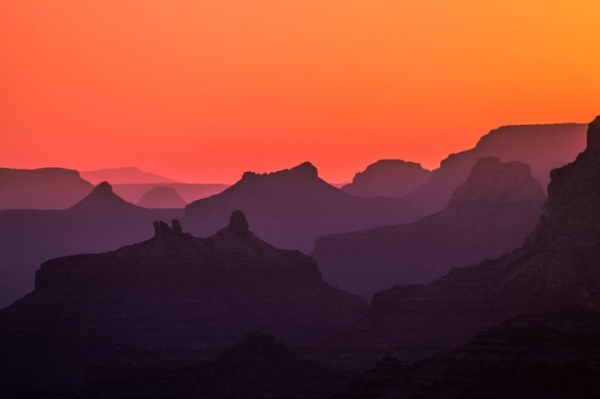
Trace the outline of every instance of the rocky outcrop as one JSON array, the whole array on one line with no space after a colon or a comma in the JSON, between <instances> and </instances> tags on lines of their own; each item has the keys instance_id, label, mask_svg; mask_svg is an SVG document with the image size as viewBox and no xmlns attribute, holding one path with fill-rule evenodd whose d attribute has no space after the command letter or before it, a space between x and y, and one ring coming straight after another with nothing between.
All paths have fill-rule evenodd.
<instances>
[{"instance_id":1,"label":"rocky outcrop","mask_svg":"<svg viewBox=\"0 0 600 399\"><path fill-rule=\"evenodd\" d=\"M184 208L187 204L175 189L164 186L158 186L145 193L137 203L138 206L154 209L159 208Z\"/></svg>"},{"instance_id":2,"label":"rocky outcrop","mask_svg":"<svg viewBox=\"0 0 600 399\"><path fill-rule=\"evenodd\" d=\"M27 389L64 391L79 387L94 375L84 371L103 365L116 350L137 352L148 349L150 353L174 353L171 359L135 356L126 361L127 367L186 367L211 358L220 347L251 331L258 330L277 335L285 344L301 350L314 346L322 336L361 316L366 309L366 302L323 282L315 260L297 251L279 250L259 239L249 230L247 220L241 212L233 212L229 225L208 238L198 238L179 231L179 224L156 223L156 235L149 240L106 253L77 255L46 261L37 272L34 292L0 312L0 386L13 386L12 393Z\"/></svg>"},{"instance_id":3,"label":"rocky outcrop","mask_svg":"<svg viewBox=\"0 0 600 399\"><path fill-rule=\"evenodd\" d=\"M503 163L497 158L481 158L472 169L466 182L457 188L450 200L450 204L442 211L412 223L317 238L313 256L317 259L325 280L335 285L370 299L373 293L388 288L395 284L420 284L432 281L449 272L453 267L467 266L487 258L496 258L507 252L520 246L533 229L541 214L545 196L539 184L531 175L528 165L515 161Z\"/></svg>"},{"instance_id":4,"label":"rocky outcrop","mask_svg":"<svg viewBox=\"0 0 600 399\"><path fill-rule=\"evenodd\" d=\"M341 189L349 194L366 197L372 197L379 196L399 198L409 193L426 182L431 172L423 168L417 163L398 160L380 160L375 163L370 165L362 172L358 172L354 177L352 183L345 185Z\"/></svg>"},{"instance_id":5,"label":"rocky outcrop","mask_svg":"<svg viewBox=\"0 0 600 399\"><path fill-rule=\"evenodd\" d=\"M415 207L408 206L405 200L393 198L365 198L352 196L330 185L318 177L317 169L308 162L291 169L267 174L245 173L240 181L221 193L192 203L185 208L184 222L195 235L210 235L224 224L232 211L238 209L244 212L253 222L254 231L269 242L279 247L302 250L305 254L312 250L315 238L319 235L336 233L411 221L419 218L423 214Z\"/></svg>"},{"instance_id":6,"label":"rocky outcrop","mask_svg":"<svg viewBox=\"0 0 600 399\"><path fill-rule=\"evenodd\" d=\"M93 187L90 183L81 178L78 171L59 168L45 168L32 170L0 168L0 209L66 209L82 199L90 193Z\"/></svg>"},{"instance_id":7,"label":"rocky outcrop","mask_svg":"<svg viewBox=\"0 0 600 399\"><path fill-rule=\"evenodd\" d=\"M481 157L498 157L503 161L519 161L530 165L532 176L541 183L545 191L550 179L550 171L565 165L574 160L575 156L585 148L586 134L586 124L554 124L552 125L528 125L504 126L494 130L482 137L474 148L451 155L443 161L438 169L434 170L426 183L404 197L408 201L412 204L417 204L427 210L427 215L436 212L447 206L455 189L465 181L471 169Z\"/></svg>"},{"instance_id":8,"label":"rocky outcrop","mask_svg":"<svg viewBox=\"0 0 600 399\"><path fill-rule=\"evenodd\" d=\"M579 155L574 162L552 172L552 181L542 215L534 231L525 241L522 247L495 260L486 260L475 266L456 268L441 278L425 285L400 286L374 294L369 316L357 323L352 337L354 344L388 346L386 354L394 354L404 359L416 359L444 351L466 342L477 332L520 314L542 312L575 306L597 307L600 288L600 249L595 233L599 215L597 183L600 179L600 153L593 143L600 134L600 124L598 118L588 128L589 147Z\"/></svg>"}]
</instances>

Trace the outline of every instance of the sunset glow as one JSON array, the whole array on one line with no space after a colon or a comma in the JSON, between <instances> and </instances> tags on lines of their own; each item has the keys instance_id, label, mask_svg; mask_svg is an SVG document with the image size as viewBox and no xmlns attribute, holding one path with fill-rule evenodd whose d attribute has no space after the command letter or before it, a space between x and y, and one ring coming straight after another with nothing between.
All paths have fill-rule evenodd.
<instances>
[{"instance_id":1,"label":"sunset glow","mask_svg":"<svg viewBox=\"0 0 600 399\"><path fill-rule=\"evenodd\" d=\"M367 164L386 157L419 162L434 169L447 154L472 147L482 135L499 125L589 121L600 112L600 2L595 0L460 1L356 0L223 0L185 1L62 0L58 1L3 1L0 6L0 166L19 168L57 166L86 170L132 165L185 182L235 182L245 170L266 172L294 166L308 160L318 167L322 178L335 182L347 181Z\"/></svg>"}]
</instances>

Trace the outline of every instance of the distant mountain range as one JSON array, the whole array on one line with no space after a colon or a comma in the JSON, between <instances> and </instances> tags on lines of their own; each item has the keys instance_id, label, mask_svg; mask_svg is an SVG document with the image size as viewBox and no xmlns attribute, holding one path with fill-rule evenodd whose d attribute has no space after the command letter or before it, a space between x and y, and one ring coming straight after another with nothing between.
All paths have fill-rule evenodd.
<instances>
[{"instance_id":1,"label":"distant mountain range","mask_svg":"<svg viewBox=\"0 0 600 399\"><path fill-rule=\"evenodd\" d=\"M418 206L411 206L403 199L377 197L367 198L352 196L320 179L316 168L307 162L293 168L267 174L245 173L240 181L219 194L193 202L185 208L185 215L183 220L193 233L200 236L214 233L227 219L229 213L233 210L242 210L253 222L254 230L267 241L281 248L298 249L308 253L313 249L314 239L321 235L413 221L424 215Z\"/></svg>"},{"instance_id":2,"label":"distant mountain range","mask_svg":"<svg viewBox=\"0 0 600 399\"><path fill-rule=\"evenodd\" d=\"M409 360L437 353L439 354L411 365L401 361L387 362L365 373L344 397L411 397L417 393L425 397L443 398L481 397L488 398L595 397L598 392L598 341L600 337L600 230L600 116L589 125L586 149L570 164L552 171L547 200L537 225L521 247L497 260L488 260L473 266L454 269L444 277L426 285L399 286L376 294L372 302L370 314L355 325L353 343L370 343L376 347L384 341L391 345L386 352ZM343 338L337 335L336 342L343 342Z\"/></svg>"},{"instance_id":3,"label":"distant mountain range","mask_svg":"<svg viewBox=\"0 0 600 399\"><path fill-rule=\"evenodd\" d=\"M432 172L423 168L417 163L398 160L380 160L366 167L365 171L357 173L354 177L352 183L343 186L341 189L349 194L366 197L381 196L399 198L411 192L419 187L426 182Z\"/></svg>"},{"instance_id":4,"label":"distant mountain range","mask_svg":"<svg viewBox=\"0 0 600 399\"><path fill-rule=\"evenodd\" d=\"M571 162L585 147L586 124L555 124L553 125L526 125L504 126L494 130L482 137L474 148L451 155L441 162L440 167L432 172L427 181L420 187L403 197L413 205L419 204L429 214L439 211L447 206L454 190L466 180L469 172L478 159L484 157L499 157L503 162L510 161L519 161L530 165L533 177L541 183L545 191L550 179L550 171Z\"/></svg>"},{"instance_id":5,"label":"distant mountain range","mask_svg":"<svg viewBox=\"0 0 600 399\"><path fill-rule=\"evenodd\" d=\"M158 183L180 183L167 177L152 173L143 171L136 167L119 167L121 168L104 169L89 171L84 171L80 172L83 178L93 184L96 185L104 181L108 182L112 185L121 184L135 184Z\"/></svg>"},{"instance_id":6,"label":"distant mountain range","mask_svg":"<svg viewBox=\"0 0 600 399\"><path fill-rule=\"evenodd\" d=\"M517 161L501 163L499 158L481 158L473 167L466 181L456 189L447 208L437 213L408 224L384 227L341 234L318 237L312 255L318 261L325 280L333 284L370 300L373 293L398 284L426 283L442 276L457 266L466 266L487 258L495 258L519 246L534 227L541 213L545 195L539 183L531 176L529 166Z\"/></svg>"}]
</instances>

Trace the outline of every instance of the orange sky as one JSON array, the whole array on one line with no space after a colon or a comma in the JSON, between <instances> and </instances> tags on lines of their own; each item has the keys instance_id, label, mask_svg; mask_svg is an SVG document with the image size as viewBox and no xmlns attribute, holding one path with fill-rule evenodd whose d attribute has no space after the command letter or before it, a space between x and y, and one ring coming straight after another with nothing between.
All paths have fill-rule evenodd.
<instances>
[{"instance_id":1,"label":"orange sky","mask_svg":"<svg viewBox=\"0 0 600 399\"><path fill-rule=\"evenodd\" d=\"M380 158L398 158L420 162L434 169L448 153L472 147L480 136L502 124L565 122L587 122L600 113L600 0L444 0L239 0L63 0L49 1L7 0L0 3L0 166L22 168L61 166L83 170L133 165L183 181L234 183L245 170L272 171L310 160L319 168L321 177L334 182L350 180L354 173Z\"/></svg>"}]
</instances>

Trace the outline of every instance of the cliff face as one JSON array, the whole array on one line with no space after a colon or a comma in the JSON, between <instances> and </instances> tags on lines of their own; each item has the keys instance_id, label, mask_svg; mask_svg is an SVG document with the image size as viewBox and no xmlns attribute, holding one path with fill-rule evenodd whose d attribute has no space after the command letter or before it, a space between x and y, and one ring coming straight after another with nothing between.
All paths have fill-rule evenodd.
<instances>
[{"instance_id":1,"label":"cliff face","mask_svg":"<svg viewBox=\"0 0 600 399\"><path fill-rule=\"evenodd\" d=\"M253 230L266 240L281 248L297 249L307 253L312 250L315 238L320 235L406 222L418 219L422 214L417 208L409 206L405 200L392 198L365 198L352 196L330 185L318 177L317 169L308 162L291 169L265 174L245 173L240 181L221 193L192 203L186 207L183 221L195 235L208 235L216 231L224 222L231 210L240 209L253 221Z\"/></svg>"},{"instance_id":2,"label":"cliff face","mask_svg":"<svg viewBox=\"0 0 600 399\"><path fill-rule=\"evenodd\" d=\"M90 183L84 180L77 171L59 168L48 168L29 170L0 168L0 209L65 209L73 205L90 193L93 187Z\"/></svg>"},{"instance_id":3,"label":"cliff face","mask_svg":"<svg viewBox=\"0 0 600 399\"><path fill-rule=\"evenodd\" d=\"M37 272L35 291L0 312L0 386L6 387L5 392L21 392L26 389L64 391L82 386L85 378L94 377L88 371L102 364L116 351L138 351L144 348L153 354L174 353L168 360L156 355L150 363L146 357L131 357L126 367L134 367L137 361L145 367L183 367L211 357L222 347L249 332L258 330L276 334L284 343L299 347L314 345L321 335L356 319L366 310L366 303L359 298L323 283L315 261L299 252L279 250L257 238L248 228L248 223L242 212L234 212L227 227L207 238L197 238L183 232L177 220L170 226L162 222L155 223L155 238L103 254L76 255L45 262Z\"/></svg>"},{"instance_id":4,"label":"cliff face","mask_svg":"<svg viewBox=\"0 0 600 399\"><path fill-rule=\"evenodd\" d=\"M412 162L407 162L400 160L380 160L375 163L370 165L362 172L358 172L354 177L352 183L345 185L341 189L349 194L358 196L369 197L381 196L388 197L399 198L409 193L423 184L430 175L430 171L422 168L420 164Z\"/></svg>"},{"instance_id":5,"label":"cliff face","mask_svg":"<svg viewBox=\"0 0 600 399\"><path fill-rule=\"evenodd\" d=\"M355 325L362 330L352 338L365 345L393 343L386 352L407 359L415 359L444 351L467 341L477 332L520 314L553 310L571 306L597 307L600 287L600 251L595 228L598 222L598 190L597 183L600 179L600 170L597 166L600 154L595 144L600 136L600 124L597 118L588 128L588 148L572 163L553 172L547 201L542 215L534 231L525 241L523 246L497 260L487 260L475 266L455 268L441 278L425 285L400 286L374 294L369 316Z\"/></svg>"},{"instance_id":6,"label":"cliff face","mask_svg":"<svg viewBox=\"0 0 600 399\"><path fill-rule=\"evenodd\" d=\"M376 292L396 284L412 284L429 282L444 275L454 267L470 265L486 258L495 258L510 250L518 247L532 230L541 213L545 197L540 185L531 175L528 165L516 161L503 163L497 158L481 158L471 171L466 182L457 188L448 205L443 211L409 224L320 237L316 241L315 250L312 255L317 259L325 280L333 284L369 299Z\"/></svg>"},{"instance_id":7,"label":"cliff face","mask_svg":"<svg viewBox=\"0 0 600 399\"><path fill-rule=\"evenodd\" d=\"M404 198L412 204L419 204L430 213L437 212L447 206L455 189L465 181L473 165L482 157L498 157L503 161L519 161L530 165L533 177L541 183L545 191L550 179L550 171L573 161L576 155L585 148L586 132L586 124L555 124L553 125L533 125L505 126L494 130L482 137L474 148L450 156L441 162L440 168L433 171L427 182Z\"/></svg>"}]
</instances>

